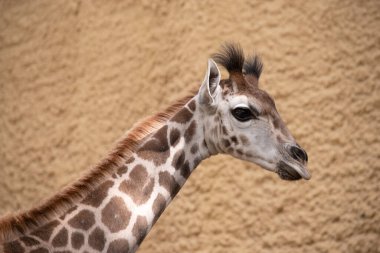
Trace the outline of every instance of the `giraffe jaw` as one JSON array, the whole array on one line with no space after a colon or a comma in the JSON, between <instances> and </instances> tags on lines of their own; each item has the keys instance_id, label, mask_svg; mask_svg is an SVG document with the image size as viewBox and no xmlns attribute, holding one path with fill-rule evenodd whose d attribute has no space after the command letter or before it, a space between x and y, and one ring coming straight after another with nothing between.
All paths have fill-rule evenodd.
<instances>
[{"instance_id":1,"label":"giraffe jaw","mask_svg":"<svg viewBox=\"0 0 380 253\"><path fill-rule=\"evenodd\" d=\"M286 180L297 180L302 179L309 180L311 177L310 173L309 173L305 167L297 165L293 165L293 166L283 161L280 161L277 166L277 173L281 179Z\"/></svg>"}]
</instances>

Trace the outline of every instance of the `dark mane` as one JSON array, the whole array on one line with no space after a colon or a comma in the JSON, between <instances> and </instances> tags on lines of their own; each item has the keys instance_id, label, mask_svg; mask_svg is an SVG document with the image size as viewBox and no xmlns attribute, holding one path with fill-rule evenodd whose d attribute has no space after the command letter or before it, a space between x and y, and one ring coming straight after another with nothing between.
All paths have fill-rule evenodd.
<instances>
[{"instance_id":1,"label":"dark mane","mask_svg":"<svg viewBox=\"0 0 380 253\"><path fill-rule=\"evenodd\" d=\"M250 57L249 57L244 64L243 71L244 69L244 74L250 75L254 75L258 80L263 70L263 64L260 57L258 55L254 55Z\"/></svg>"},{"instance_id":2,"label":"dark mane","mask_svg":"<svg viewBox=\"0 0 380 253\"><path fill-rule=\"evenodd\" d=\"M212 55L212 57L215 61L217 63L221 65L225 68L226 68L229 73L234 72L242 73L245 58L244 55L243 51L240 45L236 43L233 43L229 42L231 43L226 43L222 45L222 49L217 53Z\"/></svg>"}]
</instances>

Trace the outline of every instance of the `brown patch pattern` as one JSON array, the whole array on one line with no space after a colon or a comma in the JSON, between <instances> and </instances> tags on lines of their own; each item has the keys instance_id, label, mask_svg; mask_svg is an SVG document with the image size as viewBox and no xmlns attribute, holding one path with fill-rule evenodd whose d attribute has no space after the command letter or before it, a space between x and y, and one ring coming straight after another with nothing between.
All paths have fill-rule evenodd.
<instances>
[{"instance_id":1,"label":"brown patch pattern","mask_svg":"<svg viewBox=\"0 0 380 253\"><path fill-rule=\"evenodd\" d=\"M66 228L64 226L57 234L54 238L52 242L52 245L56 247L61 247L67 245L68 241L68 232Z\"/></svg>"},{"instance_id":2,"label":"brown patch pattern","mask_svg":"<svg viewBox=\"0 0 380 253\"><path fill-rule=\"evenodd\" d=\"M143 216L138 216L133 228L132 232L135 237L137 241L138 246L144 238L145 238L147 230L147 226L148 226L146 218Z\"/></svg>"},{"instance_id":3,"label":"brown patch pattern","mask_svg":"<svg viewBox=\"0 0 380 253\"><path fill-rule=\"evenodd\" d=\"M189 143L193 137L196 131L196 125L197 127L195 120L193 120L187 129L186 128L185 135L184 133L186 143Z\"/></svg>"},{"instance_id":4,"label":"brown patch pattern","mask_svg":"<svg viewBox=\"0 0 380 253\"><path fill-rule=\"evenodd\" d=\"M231 145L230 141L226 139L223 139L223 146L226 148L230 147Z\"/></svg>"},{"instance_id":5,"label":"brown patch pattern","mask_svg":"<svg viewBox=\"0 0 380 253\"><path fill-rule=\"evenodd\" d=\"M126 173L127 173L128 169L128 166L126 165L124 165L120 167L117 172L118 175L121 176Z\"/></svg>"},{"instance_id":6,"label":"brown patch pattern","mask_svg":"<svg viewBox=\"0 0 380 253\"><path fill-rule=\"evenodd\" d=\"M4 253L24 253L24 249L18 241L11 241L13 242L6 243L3 245L4 249Z\"/></svg>"},{"instance_id":7,"label":"brown patch pattern","mask_svg":"<svg viewBox=\"0 0 380 253\"><path fill-rule=\"evenodd\" d=\"M190 171L189 163L187 160L183 165L181 169L181 175L185 178L187 179L189 176L191 172Z\"/></svg>"},{"instance_id":8,"label":"brown patch pattern","mask_svg":"<svg viewBox=\"0 0 380 253\"><path fill-rule=\"evenodd\" d=\"M82 233L78 232L73 232L71 236L71 243L73 248L76 249L80 249L84 243L84 235Z\"/></svg>"},{"instance_id":9,"label":"brown patch pattern","mask_svg":"<svg viewBox=\"0 0 380 253\"><path fill-rule=\"evenodd\" d=\"M55 227L59 225L59 222L56 220L54 220L43 226L39 228L31 234L38 237L44 241L48 241L49 240L52 233Z\"/></svg>"},{"instance_id":10,"label":"brown patch pattern","mask_svg":"<svg viewBox=\"0 0 380 253\"><path fill-rule=\"evenodd\" d=\"M112 241L109 246L107 252L108 253L125 253L129 251L129 244L127 240L125 239L117 239L113 241Z\"/></svg>"},{"instance_id":11,"label":"brown patch pattern","mask_svg":"<svg viewBox=\"0 0 380 253\"><path fill-rule=\"evenodd\" d=\"M45 248L40 247L40 248L35 249L30 251L30 253L49 253L49 251Z\"/></svg>"},{"instance_id":12,"label":"brown patch pattern","mask_svg":"<svg viewBox=\"0 0 380 253\"><path fill-rule=\"evenodd\" d=\"M124 180L120 185L119 189L124 192L131 197L136 204L140 205L144 203L149 199L154 187L154 179L149 177L145 167L141 165L136 165L132 171L129 176L130 176L128 180Z\"/></svg>"},{"instance_id":13,"label":"brown patch pattern","mask_svg":"<svg viewBox=\"0 0 380 253\"><path fill-rule=\"evenodd\" d=\"M166 171L164 172L160 172L159 175L159 181L160 185L164 187L171 195L172 198L176 195L180 188L180 187L173 176L168 172Z\"/></svg>"},{"instance_id":14,"label":"brown patch pattern","mask_svg":"<svg viewBox=\"0 0 380 253\"><path fill-rule=\"evenodd\" d=\"M178 129L174 128L172 130L171 128L170 135L170 145L173 147L175 147L178 142L180 138L180 131Z\"/></svg>"},{"instance_id":15,"label":"brown patch pattern","mask_svg":"<svg viewBox=\"0 0 380 253\"><path fill-rule=\"evenodd\" d=\"M34 228L36 223L39 226L43 225L46 219L53 219L59 211L66 207L68 202L76 202L82 200L82 196L86 196L92 189L93 181L98 181L115 172L123 162L127 154L133 153L137 151L138 145L143 138L155 132L157 128L161 127L189 102L197 93L195 90L191 95L181 98L163 111L152 116L138 124L125 136L105 159L91 170L90 173L83 177L72 185L61 192L44 204L36 207L30 210L8 218L0 220L0 241L4 241L6 236L15 236L13 229L16 226L24 230L30 230ZM79 194L71 194L76 191Z\"/></svg>"},{"instance_id":16,"label":"brown patch pattern","mask_svg":"<svg viewBox=\"0 0 380 253\"><path fill-rule=\"evenodd\" d=\"M185 158L185 154L183 150L178 150L176 154L174 156L172 162L172 166L177 170L181 168L184 162Z\"/></svg>"},{"instance_id":17,"label":"brown patch pattern","mask_svg":"<svg viewBox=\"0 0 380 253\"><path fill-rule=\"evenodd\" d=\"M125 162L125 164L129 164L133 162L135 160L134 156L132 156L128 158Z\"/></svg>"},{"instance_id":18,"label":"brown patch pattern","mask_svg":"<svg viewBox=\"0 0 380 253\"><path fill-rule=\"evenodd\" d=\"M106 241L104 233L99 227L96 227L89 236L88 242L91 247L99 251L103 250Z\"/></svg>"},{"instance_id":19,"label":"brown patch pattern","mask_svg":"<svg viewBox=\"0 0 380 253\"><path fill-rule=\"evenodd\" d=\"M84 199L82 203L93 206L94 207L99 207L100 205L107 196L108 190L112 187L114 183L110 180L108 180L97 187L96 190L92 192Z\"/></svg>"},{"instance_id":20,"label":"brown patch pattern","mask_svg":"<svg viewBox=\"0 0 380 253\"><path fill-rule=\"evenodd\" d=\"M171 120L172 121L183 124L189 121L191 118L193 114L192 112L185 107L181 109Z\"/></svg>"},{"instance_id":21,"label":"brown patch pattern","mask_svg":"<svg viewBox=\"0 0 380 253\"><path fill-rule=\"evenodd\" d=\"M35 239L31 237L25 236L21 237L20 239L24 244L24 245L28 246L32 246L40 244L38 243L40 242Z\"/></svg>"},{"instance_id":22,"label":"brown patch pattern","mask_svg":"<svg viewBox=\"0 0 380 253\"><path fill-rule=\"evenodd\" d=\"M198 150L199 148L197 143L194 143L192 147L191 146L191 150L190 150L192 154L195 154Z\"/></svg>"},{"instance_id":23,"label":"brown patch pattern","mask_svg":"<svg viewBox=\"0 0 380 253\"><path fill-rule=\"evenodd\" d=\"M87 210L82 210L76 215L68 221L68 224L74 228L80 229L87 230L93 226L95 222L95 218L93 213L91 211Z\"/></svg>"},{"instance_id":24,"label":"brown patch pattern","mask_svg":"<svg viewBox=\"0 0 380 253\"><path fill-rule=\"evenodd\" d=\"M162 164L166 161L170 154L169 150L169 146L167 138L167 132L168 126L166 125L163 127L154 134L151 139L144 144L139 150L137 153L142 159L149 160L154 162L156 166L158 166Z\"/></svg>"},{"instance_id":25,"label":"brown patch pattern","mask_svg":"<svg viewBox=\"0 0 380 253\"><path fill-rule=\"evenodd\" d=\"M108 227L110 231L114 233L126 228L128 224L130 219L131 213L126 206L122 198L120 197L113 197L110 201L104 208L101 213L102 214L101 219L104 224Z\"/></svg>"},{"instance_id":26,"label":"brown patch pattern","mask_svg":"<svg viewBox=\"0 0 380 253\"><path fill-rule=\"evenodd\" d=\"M246 136L242 135L240 135L239 138L243 145L249 145L249 143L250 143L248 138Z\"/></svg>"},{"instance_id":27,"label":"brown patch pattern","mask_svg":"<svg viewBox=\"0 0 380 253\"><path fill-rule=\"evenodd\" d=\"M232 136L231 139L231 140L236 146L238 144L238 140L236 136Z\"/></svg>"},{"instance_id":28,"label":"brown patch pattern","mask_svg":"<svg viewBox=\"0 0 380 253\"><path fill-rule=\"evenodd\" d=\"M152 211L153 209L154 217L153 224L155 223L160 216L164 210L166 206L166 202L165 199L162 194L158 194L158 195L153 204Z\"/></svg>"},{"instance_id":29,"label":"brown patch pattern","mask_svg":"<svg viewBox=\"0 0 380 253\"><path fill-rule=\"evenodd\" d=\"M196 103L194 98L193 100L190 101L188 105L188 107L189 107L191 111L195 111L196 107Z\"/></svg>"}]
</instances>

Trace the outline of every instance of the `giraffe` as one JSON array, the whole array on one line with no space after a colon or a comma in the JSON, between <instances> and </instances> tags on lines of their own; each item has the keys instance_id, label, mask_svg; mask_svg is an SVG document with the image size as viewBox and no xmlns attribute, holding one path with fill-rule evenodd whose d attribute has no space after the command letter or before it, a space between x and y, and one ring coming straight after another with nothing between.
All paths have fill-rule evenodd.
<instances>
[{"instance_id":1,"label":"giraffe","mask_svg":"<svg viewBox=\"0 0 380 253\"><path fill-rule=\"evenodd\" d=\"M135 252L148 232L200 162L214 155L221 153L254 163L270 171L277 173L282 180L311 179L307 168L308 154L298 145L278 113L274 102L267 92L259 88L258 83L263 67L260 58L255 55L246 59L240 45L231 43L223 46L221 51L209 59L205 77L200 87L190 95L178 101L164 111L144 120L132 128L119 142L115 149L102 161L85 176L60 192L43 204L26 212L0 219L0 252L9 253L80 252ZM230 77L222 80L218 64L227 69Z\"/></svg>"}]
</instances>

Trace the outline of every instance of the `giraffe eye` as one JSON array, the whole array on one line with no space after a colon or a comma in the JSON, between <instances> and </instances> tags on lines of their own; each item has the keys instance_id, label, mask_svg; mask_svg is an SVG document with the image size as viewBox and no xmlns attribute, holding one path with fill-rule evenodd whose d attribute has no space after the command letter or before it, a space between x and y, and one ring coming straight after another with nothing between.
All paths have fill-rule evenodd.
<instances>
[{"instance_id":1,"label":"giraffe eye","mask_svg":"<svg viewBox=\"0 0 380 253\"><path fill-rule=\"evenodd\" d=\"M249 108L243 107L238 107L232 110L232 115L238 120L244 122L253 119L257 119L257 116L253 114Z\"/></svg>"}]
</instances>

